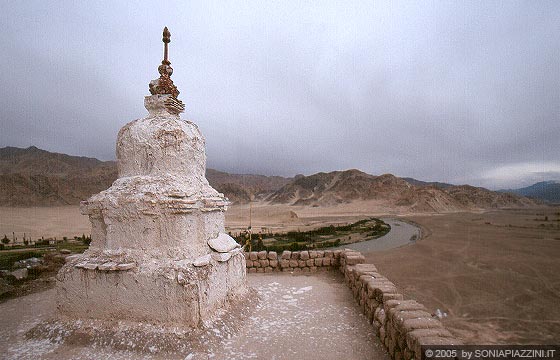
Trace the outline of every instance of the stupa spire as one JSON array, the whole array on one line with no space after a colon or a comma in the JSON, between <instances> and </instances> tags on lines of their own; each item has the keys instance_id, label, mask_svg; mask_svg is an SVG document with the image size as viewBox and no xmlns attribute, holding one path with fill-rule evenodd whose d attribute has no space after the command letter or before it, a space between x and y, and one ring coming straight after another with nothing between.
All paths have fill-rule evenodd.
<instances>
[{"instance_id":1,"label":"stupa spire","mask_svg":"<svg viewBox=\"0 0 560 360\"><path fill-rule=\"evenodd\" d=\"M169 44L171 40L170 39L171 35L167 27L164 27L162 40L164 43L164 58L162 62L163 65L170 65L170 61L168 59L168 42Z\"/></svg>"},{"instance_id":2,"label":"stupa spire","mask_svg":"<svg viewBox=\"0 0 560 360\"><path fill-rule=\"evenodd\" d=\"M171 41L171 34L167 27L164 27L162 40L164 44L164 55L161 64L158 69L160 76L158 79L152 80L149 84L149 90L152 95L171 95L171 97L165 101L166 108L170 113L177 114L184 111L184 104L178 99L179 91L171 79L171 75L173 74L173 69L170 65L171 63L168 58L168 45Z\"/></svg>"}]
</instances>

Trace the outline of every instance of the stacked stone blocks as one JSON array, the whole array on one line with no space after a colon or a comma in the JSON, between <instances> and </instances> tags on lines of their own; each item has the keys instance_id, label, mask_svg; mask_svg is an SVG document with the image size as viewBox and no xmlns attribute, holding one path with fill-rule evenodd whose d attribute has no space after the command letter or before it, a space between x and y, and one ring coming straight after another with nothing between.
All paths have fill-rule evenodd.
<instances>
[{"instance_id":1,"label":"stacked stone blocks","mask_svg":"<svg viewBox=\"0 0 560 360\"><path fill-rule=\"evenodd\" d=\"M423 305L413 300L404 300L402 295L394 284L379 273L373 264L365 264L365 258L358 252L346 249L340 256L340 270L344 275L347 283L360 307L374 328L376 333L392 358L398 360L421 359L421 345L458 345L462 343L445 329L440 321L432 316Z\"/></svg>"},{"instance_id":2,"label":"stacked stone blocks","mask_svg":"<svg viewBox=\"0 0 560 360\"><path fill-rule=\"evenodd\" d=\"M315 272L323 270L335 269L339 267L342 250L313 250L309 251L283 251L280 255L276 252L272 251L249 252L245 252L246 265L248 273L265 273L282 271L287 272L302 273Z\"/></svg>"}]
</instances>

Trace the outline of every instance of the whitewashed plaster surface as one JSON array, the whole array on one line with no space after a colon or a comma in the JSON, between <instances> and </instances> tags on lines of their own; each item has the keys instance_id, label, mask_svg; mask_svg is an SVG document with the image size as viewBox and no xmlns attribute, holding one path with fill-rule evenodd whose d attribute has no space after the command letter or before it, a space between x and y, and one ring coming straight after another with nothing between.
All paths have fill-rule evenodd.
<instances>
[{"instance_id":1,"label":"whitewashed plaster surface","mask_svg":"<svg viewBox=\"0 0 560 360\"><path fill-rule=\"evenodd\" d=\"M82 256L76 257L63 267L58 276L58 307L62 315L100 319L125 319L179 324L195 326L209 317L229 300L244 294L246 290L245 259L237 246L228 246L216 252L207 244L212 243L232 245L235 241L225 234L224 216L227 206L227 199L210 186L205 176L206 159L204 138L196 125L166 111L164 104L170 95L146 96L145 105L149 112L149 116L128 123L119 132L117 142L117 156L119 177L110 188L81 203L81 212L89 216L92 224L92 244Z\"/></svg>"}]
</instances>

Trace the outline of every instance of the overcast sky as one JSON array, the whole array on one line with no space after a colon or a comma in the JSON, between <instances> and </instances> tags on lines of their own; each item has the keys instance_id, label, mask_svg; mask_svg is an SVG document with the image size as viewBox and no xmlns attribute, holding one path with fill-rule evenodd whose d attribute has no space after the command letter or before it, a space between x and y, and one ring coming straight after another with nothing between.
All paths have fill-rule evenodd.
<instances>
[{"instance_id":1,"label":"overcast sky","mask_svg":"<svg viewBox=\"0 0 560 360\"><path fill-rule=\"evenodd\" d=\"M52 151L114 160L117 130L129 121L147 115L142 103L150 80L158 77L157 69L162 57L161 31L165 24L171 30L170 58L174 72L173 79L187 108L182 117L198 123L206 138L209 167L230 172L289 176L355 168L374 174L390 173L425 180L465 183L492 188L517 187L548 179L560 179L560 1L438 1L249 1L189 2L43 1L0 1L0 66L0 146L35 146Z\"/></svg>"}]
</instances>

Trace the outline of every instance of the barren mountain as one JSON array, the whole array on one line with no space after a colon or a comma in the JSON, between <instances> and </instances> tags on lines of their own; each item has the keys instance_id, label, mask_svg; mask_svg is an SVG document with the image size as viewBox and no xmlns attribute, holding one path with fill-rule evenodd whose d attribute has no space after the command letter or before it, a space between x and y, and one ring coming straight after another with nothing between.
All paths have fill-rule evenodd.
<instances>
[{"instance_id":1,"label":"barren mountain","mask_svg":"<svg viewBox=\"0 0 560 360\"><path fill-rule=\"evenodd\" d=\"M92 195L109 187L117 177L117 171L116 162L49 152L32 146L25 149L13 147L0 148L0 206L48 206L76 204ZM276 190L292 179L275 176L249 175L230 174L223 172L207 169L207 177L211 185L224 194L234 203L244 203Z\"/></svg>"},{"instance_id":2,"label":"barren mountain","mask_svg":"<svg viewBox=\"0 0 560 360\"><path fill-rule=\"evenodd\" d=\"M459 186L454 186L446 188L445 191L451 195L455 199L464 206L468 208L481 208L486 209L493 208L516 207L536 206L537 202L529 198L513 194L496 192L484 188L469 186L471 185L463 185Z\"/></svg>"},{"instance_id":3,"label":"barren mountain","mask_svg":"<svg viewBox=\"0 0 560 360\"><path fill-rule=\"evenodd\" d=\"M480 209L532 206L536 205L533 200L513 194L495 192L466 185L456 186L448 184L443 188L436 183L426 183L411 179L402 179L389 174L375 176L356 170L336 171L328 173L319 173L308 176L299 175L292 179L284 177L242 174L230 174L211 169L207 169L207 177L211 185L224 194L234 203L246 203L251 200L258 200L276 204L328 206L356 201L376 201L389 209L417 212L441 212ZM0 206L46 206L76 204L92 195L109 187L117 177L117 170L115 161L102 161L92 158L73 156L49 152L33 147L25 149L8 147L0 149Z\"/></svg>"},{"instance_id":4,"label":"barren mountain","mask_svg":"<svg viewBox=\"0 0 560 360\"><path fill-rule=\"evenodd\" d=\"M421 187L432 186L444 189L453 186L452 184L440 182L428 182L415 179L414 178L404 177L402 179L408 182L413 185Z\"/></svg>"},{"instance_id":5,"label":"barren mountain","mask_svg":"<svg viewBox=\"0 0 560 360\"><path fill-rule=\"evenodd\" d=\"M92 158L73 156L45 151L34 147L23 149L10 147L0 149L0 206L48 206L72 204L76 204L93 194L109 187L117 177L116 162L105 162Z\"/></svg>"},{"instance_id":6,"label":"barren mountain","mask_svg":"<svg viewBox=\"0 0 560 360\"><path fill-rule=\"evenodd\" d=\"M247 174L232 174L211 169L207 169L206 176L210 184L218 190L226 195L231 202L238 203L246 203L252 200L256 200L261 199L272 192L277 190L291 181L293 179L276 176L270 176Z\"/></svg>"},{"instance_id":7,"label":"barren mountain","mask_svg":"<svg viewBox=\"0 0 560 360\"><path fill-rule=\"evenodd\" d=\"M357 200L376 200L391 209L397 208L404 211L421 212L441 212L480 209L533 206L537 205L533 200L516 195L493 192L489 190L466 185L460 186L449 185L444 188L433 185L427 185L417 186L408 181L390 174L376 176L364 173L358 170L348 170L325 173L320 173L309 176L298 176L294 180L273 193L266 199L273 204L282 204L324 206L351 202Z\"/></svg>"},{"instance_id":8,"label":"barren mountain","mask_svg":"<svg viewBox=\"0 0 560 360\"><path fill-rule=\"evenodd\" d=\"M52 175L61 176L71 176L83 173L93 173L97 175L101 172L115 172L116 178L116 163L112 161L104 162L94 158L82 157L50 152L32 146L27 148L8 147L0 148L0 174Z\"/></svg>"},{"instance_id":9,"label":"barren mountain","mask_svg":"<svg viewBox=\"0 0 560 360\"><path fill-rule=\"evenodd\" d=\"M366 200L374 198L385 199L393 198L400 192L410 189L413 186L401 179L389 174L379 176L375 176L356 170L347 170L345 171L336 171L328 173L323 172L308 176L299 175L291 182L281 188L266 199L272 203L278 203L298 205L333 205L350 202L354 200Z\"/></svg>"},{"instance_id":10,"label":"barren mountain","mask_svg":"<svg viewBox=\"0 0 560 360\"><path fill-rule=\"evenodd\" d=\"M545 181L539 182L527 187L517 189L499 190L501 192L511 193L532 198L541 200L550 203L556 204L560 204L560 181L556 180Z\"/></svg>"}]
</instances>

